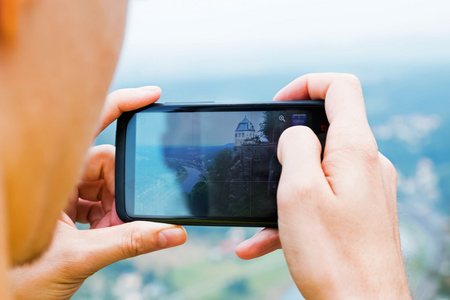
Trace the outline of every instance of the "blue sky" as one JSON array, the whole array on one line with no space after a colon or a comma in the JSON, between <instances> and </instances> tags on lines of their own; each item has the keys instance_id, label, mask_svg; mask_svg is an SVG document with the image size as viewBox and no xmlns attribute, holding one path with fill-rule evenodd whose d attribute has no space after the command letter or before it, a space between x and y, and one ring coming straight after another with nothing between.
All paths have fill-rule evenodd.
<instances>
[{"instance_id":1,"label":"blue sky","mask_svg":"<svg viewBox=\"0 0 450 300\"><path fill-rule=\"evenodd\" d=\"M234 142L236 126L246 117L252 122L257 134L260 127L259 124L263 121L262 116L262 112L212 112L210 113L178 113L174 114L154 113L149 113L141 114L137 122L137 139L138 145L159 145L163 144L166 146L219 146ZM200 133L193 137L194 132Z\"/></svg>"}]
</instances>

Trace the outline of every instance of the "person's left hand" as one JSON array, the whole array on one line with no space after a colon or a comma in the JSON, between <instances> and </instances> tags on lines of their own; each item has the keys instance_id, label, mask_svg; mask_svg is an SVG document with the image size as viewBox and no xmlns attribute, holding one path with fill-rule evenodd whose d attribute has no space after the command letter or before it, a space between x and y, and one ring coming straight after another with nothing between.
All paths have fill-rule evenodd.
<instances>
[{"instance_id":1,"label":"person's left hand","mask_svg":"<svg viewBox=\"0 0 450 300\"><path fill-rule=\"evenodd\" d=\"M158 250L183 244L187 240L186 232L182 227L168 224L145 222L134 222L123 224L117 216L115 209L114 177L115 155L115 148L109 144L91 148L87 156L86 166L76 189L60 219L57 223L52 242L48 250L39 258L30 264L13 268L9 274L15 299L69 299L81 286L84 280L102 268L117 261ZM126 111L134 110L154 102L160 97L161 91L158 87L141 87L143 88L118 90L108 96L101 118L100 132ZM90 223L90 230L78 230L74 222Z\"/></svg>"}]
</instances>

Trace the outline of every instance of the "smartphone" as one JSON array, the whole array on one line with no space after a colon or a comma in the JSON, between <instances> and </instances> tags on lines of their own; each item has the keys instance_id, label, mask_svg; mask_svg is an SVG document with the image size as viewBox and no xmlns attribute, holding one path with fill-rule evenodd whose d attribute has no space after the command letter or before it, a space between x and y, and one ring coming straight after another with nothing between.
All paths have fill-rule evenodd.
<instances>
[{"instance_id":1,"label":"smartphone","mask_svg":"<svg viewBox=\"0 0 450 300\"><path fill-rule=\"evenodd\" d=\"M281 167L277 157L277 144L282 132L290 126L309 126L317 135L323 145L329 124L325 113L323 101L266 101L268 102L230 103L174 103L154 104L135 111L125 113L118 119L116 137L116 211L122 221L145 220L185 225L200 225L277 227L277 213L276 196Z\"/></svg>"}]
</instances>

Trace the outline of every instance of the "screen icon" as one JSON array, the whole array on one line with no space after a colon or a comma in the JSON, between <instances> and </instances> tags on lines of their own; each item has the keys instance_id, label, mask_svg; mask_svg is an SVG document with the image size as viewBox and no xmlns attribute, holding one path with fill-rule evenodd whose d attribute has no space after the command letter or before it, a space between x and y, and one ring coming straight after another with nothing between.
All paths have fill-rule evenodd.
<instances>
[{"instance_id":1,"label":"screen icon","mask_svg":"<svg viewBox=\"0 0 450 300\"><path fill-rule=\"evenodd\" d=\"M293 126L300 125L308 125L307 122L307 115L305 114L293 114L292 117L292 124Z\"/></svg>"},{"instance_id":2,"label":"screen icon","mask_svg":"<svg viewBox=\"0 0 450 300\"><path fill-rule=\"evenodd\" d=\"M286 122L284 116L285 115L280 115L279 118L280 121L285 122Z\"/></svg>"}]
</instances>

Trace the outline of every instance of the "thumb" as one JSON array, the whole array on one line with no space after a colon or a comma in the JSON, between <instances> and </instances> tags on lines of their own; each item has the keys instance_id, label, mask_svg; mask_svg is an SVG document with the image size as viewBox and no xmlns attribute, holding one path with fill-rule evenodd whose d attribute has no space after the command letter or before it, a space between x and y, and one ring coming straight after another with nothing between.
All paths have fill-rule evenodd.
<instances>
[{"instance_id":1,"label":"thumb","mask_svg":"<svg viewBox=\"0 0 450 300\"><path fill-rule=\"evenodd\" d=\"M277 150L278 158L283 167L282 171L286 174L291 175L291 172L295 181L299 181L299 176L308 178L312 177L310 171L314 171L316 176L317 175L323 174L321 167L321 146L318 138L310 128L306 126L294 126L286 129L280 137Z\"/></svg>"},{"instance_id":2,"label":"thumb","mask_svg":"<svg viewBox=\"0 0 450 300\"><path fill-rule=\"evenodd\" d=\"M278 214L279 224L288 221L288 216L296 215L306 201L313 201L316 191L329 187L322 168L321 159L321 146L317 137L311 129L305 126L296 126L288 128L284 131L280 138L278 146L278 158L282 166L282 172L280 178L277 194Z\"/></svg>"},{"instance_id":3,"label":"thumb","mask_svg":"<svg viewBox=\"0 0 450 300\"><path fill-rule=\"evenodd\" d=\"M311 230L312 224L315 224L317 217L316 208L322 206L320 194L327 193L330 188L322 168L321 159L321 146L317 137L310 128L303 126L295 126L289 128L284 131L280 138L278 146L278 158L282 166L282 171L277 192L278 224L280 242L282 246L284 255L291 274L295 280L298 279L299 269L303 264L303 260L308 260L301 251L304 247L317 238L316 233Z\"/></svg>"},{"instance_id":4,"label":"thumb","mask_svg":"<svg viewBox=\"0 0 450 300\"><path fill-rule=\"evenodd\" d=\"M93 273L104 267L120 260L159 250L176 246L183 244L187 238L187 234L183 227L169 224L136 221L106 228L88 230L84 231L86 235L83 241L85 245L83 250L90 270Z\"/></svg>"}]
</instances>

